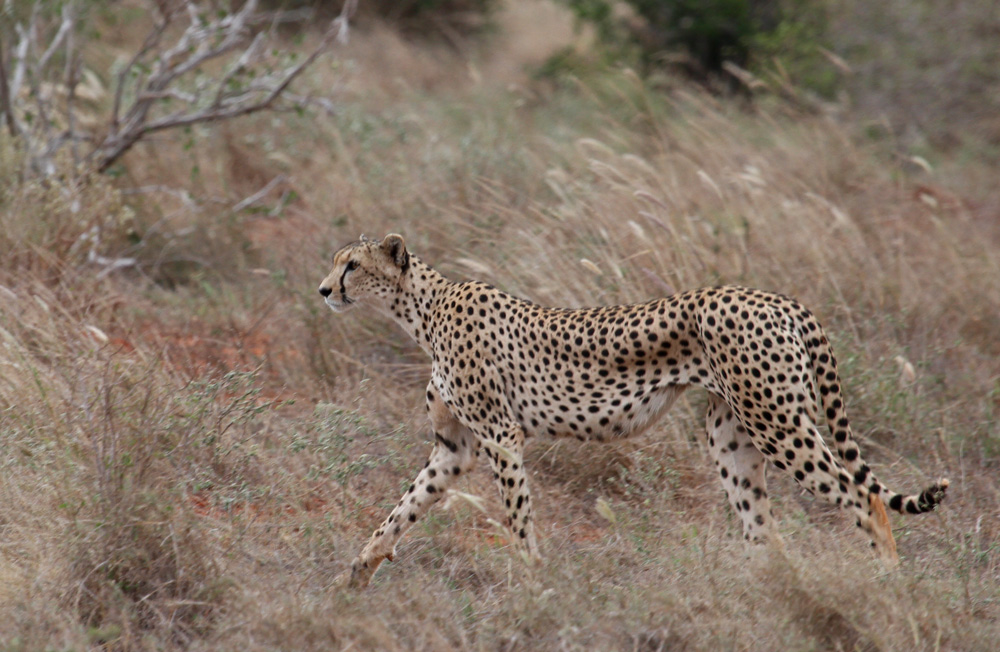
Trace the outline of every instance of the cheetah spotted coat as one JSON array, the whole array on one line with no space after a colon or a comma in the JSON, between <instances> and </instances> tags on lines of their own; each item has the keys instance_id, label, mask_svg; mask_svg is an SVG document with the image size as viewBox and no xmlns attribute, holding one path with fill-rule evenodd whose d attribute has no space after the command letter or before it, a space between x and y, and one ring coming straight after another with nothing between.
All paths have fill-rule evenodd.
<instances>
[{"instance_id":1,"label":"cheetah spotted coat","mask_svg":"<svg viewBox=\"0 0 1000 652\"><path fill-rule=\"evenodd\" d=\"M910 515L932 510L943 498L949 481L942 479L917 495L901 495L884 486L861 458L846 413L835 358L825 334L810 310L782 295L739 287L717 287L694 290L640 304L580 309L551 309L514 297L481 282L451 282L408 252L400 235L390 235L380 242L363 238L335 253L333 268L318 290L337 313L361 305L376 309L398 323L432 359L432 376L425 395L436 444L426 465L352 565L350 584L364 587L382 560L392 559L398 538L485 452L497 482L514 543L531 557L539 556L532 523L532 504L522 458L527 435L574 436L582 440L608 441L635 435L656 421L688 386L700 386L710 393L706 421L709 448L729 500L740 517L746 540L782 545L769 506L765 476L767 463L791 474L807 491L843 508L870 537L879 556L891 567L898 559L885 506ZM817 428L825 423L833 434L834 455Z\"/></svg>"}]
</instances>

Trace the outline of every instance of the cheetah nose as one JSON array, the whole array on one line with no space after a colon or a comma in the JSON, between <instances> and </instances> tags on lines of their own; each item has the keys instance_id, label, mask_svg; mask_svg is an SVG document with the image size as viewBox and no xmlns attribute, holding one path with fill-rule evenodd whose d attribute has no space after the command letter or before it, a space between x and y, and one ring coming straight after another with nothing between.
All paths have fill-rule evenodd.
<instances>
[{"instance_id":1,"label":"cheetah nose","mask_svg":"<svg viewBox=\"0 0 1000 652\"><path fill-rule=\"evenodd\" d=\"M329 297L332 293L332 288L326 287L322 287L322 285L319 289L319 293L324 297Z\"/></svg>"}]
</instances>

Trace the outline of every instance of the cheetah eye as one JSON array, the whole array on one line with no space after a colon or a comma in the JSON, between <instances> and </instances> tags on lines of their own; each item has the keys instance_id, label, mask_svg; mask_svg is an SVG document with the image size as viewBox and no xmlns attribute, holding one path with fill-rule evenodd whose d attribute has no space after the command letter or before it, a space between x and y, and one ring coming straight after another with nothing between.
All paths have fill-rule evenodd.
<instances>
[{"instance_id":1,"label":"cheetah eye","mask_svg":"<svg viewBox=\"0 0 1000 652\"><path fill-rule=\"evenodd\" d=\"M347 272L348 271L352 271L358 268L359 264L357 260L350 260L346 267Z\"/></svg>"}]
</instances>

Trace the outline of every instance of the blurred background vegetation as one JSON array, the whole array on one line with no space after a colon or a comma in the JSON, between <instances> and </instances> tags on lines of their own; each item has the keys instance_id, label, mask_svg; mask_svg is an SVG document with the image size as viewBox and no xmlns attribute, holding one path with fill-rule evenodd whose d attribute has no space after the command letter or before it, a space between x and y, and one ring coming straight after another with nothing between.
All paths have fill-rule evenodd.
<instances>
[{"instance_id":1,"label":"blurred background vegetation","mask_svg":"<svg viewBox=\"0 0 1000 652\"><path fill-rule=\"evenodd\" d=\"M993 650L1000 634L1000 420L1000 199L996 191L1000 121L999 11L995 2L647 0L360 0L346 42L328 28L343 13L341 2L40 1L3 3L0 15L0 284L0 650L294 649ZM431 450L421 396L430 370L423 352L375 314L331 315L315 292L334 250L347 241L402 232L411 250L454 279L476 278L547 305L578 306L631 302L712 283L741 283L795 295L820 315L838 351L849 407L866 458L893 487L912 489L947 474L954 489L941 511L918 520L893 517L904 568L887 576L840 513L814 501L783 476L771 474L772 495L789 555L748 555L700 439L704 397L692 391L652 432L619 446L533 441L527 455L547 565L527 570L508 552L490 475L478 471L413 530L366 593L342 593L334 583Z\"/></svg>"}]
</instances>

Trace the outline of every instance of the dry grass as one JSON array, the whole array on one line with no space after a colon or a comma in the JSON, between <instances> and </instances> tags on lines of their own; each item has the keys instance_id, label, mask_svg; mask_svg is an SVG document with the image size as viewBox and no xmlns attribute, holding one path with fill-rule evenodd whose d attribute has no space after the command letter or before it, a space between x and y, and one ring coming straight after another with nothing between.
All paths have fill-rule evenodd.
<instances>
[{"instance_id":1,"label":"dry grass","mask_svg":"<svg viewBox=\"0 0 1000 652\"><path fill-rule=\"evenodd\" d=\"M767 110L752 115L683 89L654 93L628 73L610 73L556 87L511 78L512 64L476 59L478 70L508 71L483 78L451 53L419 51L385 32L359 39L339 68L317 70L309 82L319 88L342 84L338 115L257 119L194 135L194 148L167 140L131 153L128 178L64 190L4 183L0 216L0 649L769 650L990 650L1000 634L1000 488L996 479L1000 362L1000 242L994 225L934 177L855 139L849 126ZM418 524L365 593L343 593L333 584L431 448L420 402L428 362L395 328L371 315L330 316L314 293L332 250L344 240L391 231L404 233L412 250L454 278L475 277L546 304L574 306L633 301L705 284L734 281L793 294L815 309L831 332L842 361L848 401L866 456L887 483L913 489L942 474L952 477L954 491L940 513L894 520L904 567L884 574L846 518L808 498L783 476L771 480L789 556L745 551L700 439L702 396L691 391L659 428L620 447L537 440L528 452L546 566L527 570L506 549L491 478L480 470L459 489L484 498L485 513L456 497ZM139 266L107 274L87 256L95 228L102 256L135 256ZM287 176L257 211L232 212L231 206L281 172ZM124 194L123 189L154 184L191 193ZM897 355L914 364L916 380L902 383ZM404 60L423 69L397 78L392 67ZM614 523L596 513L598 497L611 507ZM974 168L966 179L990 179Z\"/></svg>"}]
</instances>

